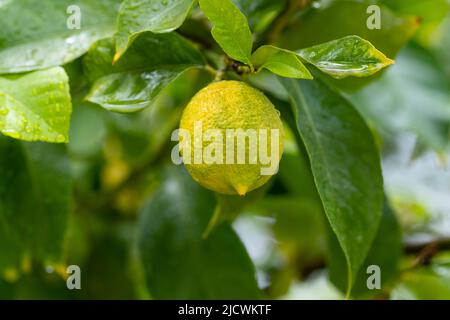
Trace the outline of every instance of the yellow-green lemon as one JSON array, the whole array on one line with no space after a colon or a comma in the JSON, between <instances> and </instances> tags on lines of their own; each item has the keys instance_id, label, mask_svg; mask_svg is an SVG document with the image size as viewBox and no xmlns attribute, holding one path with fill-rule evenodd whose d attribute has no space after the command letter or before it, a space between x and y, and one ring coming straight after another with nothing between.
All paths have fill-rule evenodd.
<instances>
[{"instance_id":1,"label":"yellow-green lemon","mask_svg":"<svg viewBox=\"0 0 450 320\"><path fill-rule=\"evenodd\" d=\"M243 195L262 186L277 172L283 149L283 141L284 137L283 126L279 113L267 97L260 91L242 82L236 81L221 81L209 85L196 94L184 111L180 125L180 147L184 163L192 178L203 186L218 193Z\"/></svg>"}]
</instances>

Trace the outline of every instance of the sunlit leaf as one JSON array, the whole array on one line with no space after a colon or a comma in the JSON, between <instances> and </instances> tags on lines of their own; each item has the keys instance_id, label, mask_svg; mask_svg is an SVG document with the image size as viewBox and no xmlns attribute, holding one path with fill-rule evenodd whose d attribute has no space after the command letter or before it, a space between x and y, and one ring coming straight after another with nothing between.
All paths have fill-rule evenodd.
<instances>
[{"instance_id":1,"label":"sunlit leaf","mask_svg":"<svg viewBox=\"0 0 450 320\"><path fill-rule=\"evenodd\" d=\"M199 3L201 8L213 25L212 34L214 38L226 53L232 58L248 65L252 65L250 58L252 53L253 41L252 34L245 16L235 5L231 0L200 0Z\"/></svg>"},{"instance_id":2,"label":"sunlit leaf","mask_svg":"<svg viewBox=\"0 0 450 320\"><path fill-rule=\"evenodd\" d=\"M289 78L312 79L312 76L308 70L303 64L294 52L278 48L273 46L266 45L257 49L252 55L251 60L256 70L266 69L278 75Z\"/></svg>"},{"instance_id":3,"label":"sunlit leaf","mask_svg":"<svg viewBox=\"0 0 450 320\"><path fill-rule=\"evenodd\" d=\"M66 73L62 68L57 67L51 69L43 70L21 75L7 76L0 76L0 132L14 138L29 141L34 141L57 142L57 143L68 142L68 134L72 109L68 80Z\"/></svg>"}]
</instances>

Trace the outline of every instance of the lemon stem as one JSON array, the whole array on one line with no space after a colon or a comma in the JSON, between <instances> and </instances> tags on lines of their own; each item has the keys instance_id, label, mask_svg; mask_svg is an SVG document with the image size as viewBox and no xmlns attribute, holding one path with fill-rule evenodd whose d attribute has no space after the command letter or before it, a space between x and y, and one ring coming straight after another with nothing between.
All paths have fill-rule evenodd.
<instances>
[{"instance_id":1,"label":"lemon stem","mask_svg":"<svg viewBox=\"0 0 450 320\"><path fill-rule=\"evenodd\" d=\"M220 219L221 213L221 205L218 203L216 206L212 216L205 230L202 235L202 239L204 240L207 239L214 228L218 223Z\"/></svg>"}]
</instances>

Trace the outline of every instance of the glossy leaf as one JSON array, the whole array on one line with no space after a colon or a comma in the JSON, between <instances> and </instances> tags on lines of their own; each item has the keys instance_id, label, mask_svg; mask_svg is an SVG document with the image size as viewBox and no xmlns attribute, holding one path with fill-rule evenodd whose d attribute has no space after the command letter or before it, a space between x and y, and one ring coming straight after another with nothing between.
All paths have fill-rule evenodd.
<instances>
[{"instance_id":1,"label":"glossy leaf","mask_svg":"<svg viewBox=\"0 0 450 320\"><path fill-rule=\"evenodd\" d=\"M366 77L374 74L384 68L394 63L394 62L379 51L369 42L357 36L350 36L336 40L319 45L304 49L298 51L299 56L305 61L312 64L320 70L328 74L337 79L345 78L350 76L357 77Z\"/></svg>"},{"instance_id":2,"label":"glossy leaf","mask_svg":"<svg viewBox=\"0 0 450 320\"><path fill-rule=\"evenodd\" d=\"M213 28L211 32L214 38L226 53L232 58L248 65L252 65L250 58L252 53L253 41L252 34L245 16L231 0L200 0L199 3L201 8L213 25Z\"/></svg>"},{"instance_id":3,"label":"glossy leaf","mask_svg":"<svg viewBox=\"0 0 450 320\"><path fill-rule=\"evenodd\" d=\"M402 251L402 236L400 226L394 213L386 202L378 231L372 246L363 264L356 277L352 292L352 296L356 298L365 298L376 295L383 295L383 289L386 289L395 279L398 275L399 271L399 263ZM347 290L346 271L346 260L338 241L332 231L330 230L328 237L328 242L329 246L328 251L328 266L329 276L334 285L344 292ZM373 266L380 267L381 276L381 289L369 289L367 286L367 280L373 273L369 267Z\"/></svg>"},{"instance_id":4,"label":"glossy leaf","mask_svg":"<svg viewBox=\"0 0 450 320\"><path fill-rule=\"evenodd\" d=\"M70 123L70 118L72 109L69 89L68 78L65 72L62 68L57 67L51 69L43 70L21 75L14 75L0 77L0 132L8 136L18 139L29 141L34 141L57 142L57 143L68 142L68 134Z\"/></svg>"},{"instance_id":5,"label":"glossy leaf","mask_svg":"<svg viewBox=\"0 0 450 320\"><path fill-rule=\"evenodd\" d=\"M115 31L115 20L120 0L35 0L16 0L14 1L7 1L0 6L0 65L0 73L17 73L61 65L74 60L84 54L95 41L112 35Z\"/></svg>"},{"instance_id":6,"label":"glossy leaf","mask_svg":"<svg viewBox=\"0 0 450 320\"><path fill-rule=\"evenodd\" d=\"M387 138L398 132L407 131L417 135L420 141L428 147L438 151L444 151L449 142L448 133L450 126L450 83L447 79L440 65L436 63L431 53L418 47L410 46L401 53L397 64L389 70L377 81L349 97L357 108L363 113L366 118L372 122L383 136Z\"/></svg>"},{"instance_id":7,"label":"glossy leaf","mask_svg":"<svg viewBox=\"0 0 450 320\"><path fill-rule=\"evenodd\" d=\"M291 50L297 50L317 45L345 37L351 35L355 35L372 43L375 47L386 55L394 57L400 50L407 43L417 30L419 23L416 17L400 17L391 10L380 4L382 23L381 29L369 29L367 26L367 20L369 16L367 12L368 5L365 1L353 0L346 1L331 1L320 6L314 7L307 11L297 20L290 24L280 36L276 44L281 47Z\"/></svg>"},{"instance_id":8,"label":"glossy leaf","mask_svg":"<svg viewBox=\"0 0 450 320\"><path fill-rule=\"evenodd\" d=\"M173 31L181 26L192 8L195 2L194 0L168 0L164 1L158 0L125 0L120 8L118 19L118 31L116 35L116 55L115 59L118 60L140 33L147 31L155 33L164 33Z\"/></svg>"},{"instance_id":9,"label":"glossy leaf","mask_svg":"<svg viewBox=\"0 0 450 320\"><path fill-rule=\"evenodd\" d=\"M47 263L56 263L60 261L69 210L70 188L70 173L68 161L63 146L41 143L27 143L0 136L0 200L0 244L1 251L0 260L0 271L13 270L19 266L25 256Z\"/></svg>"},{"instance_id":10,"label":"glossy leaf","mask_svg":"<svg viewBox=\"0 0 450 320\"><path fill-rule=\"evenodd\" d=\"M256 50L253 54L251 60L256 70L259 71L263 69L266 69L280 76L291 78L306 79L312 79L313 77L294 52L282 49L269 45L265 45Z\"/></svg>"},{"instance_id":11,"label":"glossy leaf","mask_svg":"<svg viewBox=\"0 0 450 320\"><path fill-rule=\"evenodd\" d=\"M309 156L316 185L330 224L345 254L348 266L348 289L350 289L356 275L370 248L378 227L381 215L383 200L382 180L379 154L371 133L364 121L349 102L333 91L319 80L302 80L280 79L290 96L291 104L294 112L298 130L303 140Z\"/></svg>"},{"instance_id":12,"label":"glossy leaf","mask_svg":"<svg viewBox=\"0 0 450 320\"><path fill-rule=\"evenodd\" d=\"M352 35L356 35L368 41L387 56L394 59L398 53L410 40L417 30L420 24L417 17L399 16L383 5L379 5L381 12L381 29L369 29L366 24L370 16L367 11L369 5L366 1L352 0L345 1L332 1L320 2L321 6L313 6L307 10L297 19L287 26L274 45L294 51L307 48ZM353 92L375 80L377 75L366 78L349 78L337 80L329 79L337 88L347 91Z\"/></svg>"},{"instance_id":13,"label":"glossy leaf","mask_svg":"<svg viewBox=\"0 0 450 320\"><path fill-rule=\"evenodd\" d=\"M159 34L145 33L137 39L122 58L113 65L114 47L113 41L109 39L98 42L89 52L84 60L87 75L94 83L87 98L91 102L98 104L111 111L124 112L133 112L141 110L149 106L165 87L174 81L188 69L202 66L204 63L201 55L190 43L175 33Z\"/></svg>"},{"instance_id":14,"label":"glossy leaf","mask_svg":"<svg viewBox=\"0 0 450 320\"><path fill-rule=\"evenodd\" d=\"M140 215L138 238L138 245L150 294L157 299L253 299L261 296L257 287L253 265L238 237L228 224L224 223L216 227L205 241L201 237L214 210L215 202L213 194L207 191L194 182L183 168L177 168L169 170L163 183L143 209Z\"/></svg>"}]
</instances>

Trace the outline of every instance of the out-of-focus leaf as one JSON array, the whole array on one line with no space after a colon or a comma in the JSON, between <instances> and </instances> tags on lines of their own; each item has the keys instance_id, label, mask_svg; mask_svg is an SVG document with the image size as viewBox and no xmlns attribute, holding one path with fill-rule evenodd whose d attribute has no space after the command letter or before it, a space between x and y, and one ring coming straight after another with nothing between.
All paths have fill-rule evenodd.
<instances>
[{"instance_id":1,"label":"out-of-focus leaf","mask_svg":"<svg viewBox=\"0 0 450 320\"><path fill-rule=\"evenodd\" d=\"M278 40L275 44L280 47L292 50L297 50L314 46L351 35L356 35L368 41L380 51L390 58L395 58L400 49L404 47L412 37L416 31L419 25L417 18L413 17L400 17L396 15L388 8L381 6L381 29L370 30L367 26L367 20L369 16L366 11L369 5L367 1L347 0L349 1L320 1L321 6L313 6L291 24L288 27L280 36ZM334 80L333 84L339 88L348 91L354 91L377 78L377 74L371 77L360 79L351 78L338 80Z\"/></svg>"},{"instance_id":2,"label":"out-of-focus leaf","mask_svg":"<svg viewBox=\"0 0 450 320\"><path fill-rule=\"evenodd\" d=\"M348 265L348 278L347 289L350 289L375 237L382 211L383 193L380 158L372 134L362 118L350 103L318 80L303 80L281 79L282 83L290 95L290 99L299 132L306 147L310 159L315 182L327 216L332 228L335 233L344 252Z\"/></svg>"},{"instance_id":3,"label":"out-of-focus leaf","mask_svg":"<svg viewBox=\"0 0 450 320\"><path fill-rule=\"evenodd\" d=\"M0 136L0 200L0 245L2 254L0 256L0 271L14 270L25 256L35 259L44 263L55 263L60 261L69 210L70 188L70 171L63 146L41 143L27 143Z\"/></svg>"},{"instance_id":4,"label":"out-of-focus leaf","mask_svg":"<svg viewBox=\"0 0 450 320\"><path fill-rule=\"evenodd\" d=\"M95 41L113 35L115 28L116 15L120 0L36 0L17 0L4 2L0 7L0 59L0 73L17 73L61 65L74 60L84 54ZM72 28L72 22L80 22L79 28Z\"/></svg>"},{"instance_id":5,"label":"out-of-focus leaf","mask_svg":"<svg viewBox=\"0 0 450 320\"><path fill-rule=\"evenodd\" d=\"M259 214L275 218L275 222L273 226L273 231L279 245L283 250L291 261L296 264L296 267L307 267L311 264L317 263L324 257L325 237L323 215L321 203L315 200L296 195L297 196L269 196L259 201L250 207L249 211Z\"/></svg>"},{"instance_id":6,"label":"out-of-focus leaf","mask_svg":"<svg viewBox=\"0 0 450 320\"><path fill-rule=\"evenodd\" d=\"M74 103L74 107L70 129L70 141L68 145L68 149L71 154L77 157L82 157L89 158L100 154L107 135L107 130L104 117L105 110L90 103L84 102L82 103Z\"/></svg>"},{"instance_id":7,"label":"out-of-focus leaf","mask_svg":"<svg viewBox=\"0 0 450 320\"><path fill-rule=\"evenodd\" d=\"M241 10L246 16L248 20L251 29L255 32L263 32L274 20L283 10L289 2L288 0L279 0L275 1L271 0L232 0Z\"/></svg>"},{"instance_id":8,"label":"out-of-focus leaf","mask_svg":"<svg viewBox=\"0 0 450 320\"><path fill-rule=\"evenodd\" d=\"M401 279L392 291L391 295L391 299L396 300L446 300L450 299L450 261L448 252L444 252L433 258L430 266L414 270L408 271L403 274Z\"/></svg>"},{"instance_id":9,"label":"out-of-focus leaf","mask_svg":"<svg viewBox=\"0 0 450 320\"><path fill-rule=\"evenodd\" d=\"M382 52L378 51L371 43L357 36L350 36L297 51L299 56L307 62L312 64L320 70L328 74L337 79L345 78L350 76L357 77L365 77L370 76L393 63L393 61L385 56Z\"/></svg>"},{"instance_id":10,"label":"out-of-focus leaf","mask_svg":"<svg viewBox=\"0 0 450 320\"><path fill-rule=\"evenodd\" d=\"M433 34L447 15L450 13L450 3L446 0L429 0L425 1L421 0L410 0L406 1L402 0L381 0L379 1L389 7L398 14L406 16L418 16L421 20L421 26L416 37L422 45L426 45L433 41Z\"/></svg>"},{"instance_id":11,"label":"out-of-focus leaf","mask_svg":"<svg viewBox=\"0 0 450 320\"><path fill-rule=\"evenodd\" d=\"M211 32L214 38L224 51L227 54L232 58L248 65L252 67L251 58L253 43L252 34L245 16L231 0L200 0L199 3L201 8L213 25L213 28Z\"/></svg>"},{"instance_id":12,"label":"out-of-focus leaf","mask_svg":"<svg viewBox=\"0 0 450 320\"><path fill-rule=\"evenodd\" d=\"M215 228L206 240L202 240L202 235L214 210L215 202L213 194L203 189L191 179L184 169L178 168L169 170L161 187L156 192L142 211L139 223L138 244L148 286L151 296L157 299L252 299L260 296L256 283L254 267L238 237L226 222Z\"/></svg>"},{"instance_id":13,"label":"out-of-focus leaf","mask_svg":"<svg viewBox=\"0 0 450 320\"><path fill-rule=\"evenodd\" d=\"M133 112L141 110L149 106L162 91L166 87L186 71L192 68L202 67L204 63L202 56L190 43L175 33L159 34L154 34L147 32L138 38L119 61L113 65L114 45L112 39L106 39L99 42L89 51L84 61L87 75L94 83L87 98L91 102L98 104L108 110L120 112Z\"/></svg>"},{"instance_id":14,"label":"out-of-focus leaf","mask_svg":"<svg viewBox=\"0 0 450 320\"><path fill-rule=\"evenodd\" d=\"M398 63L393 67L377 81L357 93L353 94L350 98L358 109L364 114L366 118L373 122L380 131L389 137L394 133L406 130L417 134L422 142L426 143L431 148L442 151L448 143L449 137L450 111L450 85L438 64L427 51L414 47L410 47L399 55Z\"/></svg>"},{"instance_id":15,"label":"out-of-focus leaf","mask_svg":"<svg viewBox=\"0 0 450 320\"><path fill-rule=\"evenodd\" d=\"M63 142L68 142L68 134L72 109L67 73L61 68L57 67L51 69L43 70L21 75L12 75L0 77L0 131L5 135L18 139L29 141L41 141L62 143Z\"/></svg>"},{"instance_id":16,"label":"out-of-focus leaf","mask_svg":"<svg viewBox=\"0 0 450 320\"><path fill-rule=\"evenodd\" d=\"M257 71L264 69L266 69L280 76L291 78L306 79L312 79L313 77L294 52L282 49L270 45L266 45L257 49L252 55L251 60L254 66Z\"/></svg>"},{"instance_id":17,"label":"out-of-focus leaf","mask_svg":"<svg viewBox=\"0 0 450 320\"><path fill-rule=\"evenodd\" d=\"M288 100L288 95L283 87L278 80L278 76L271 72L267 70L261 70L260 72L250 75L248 79L251 84L256 87L266 92L266 93L270 93L274 97L283 101L283 102Z\"/></svg>"},{"instance_id":18,"label":"out-of-focus leaf","mask_svg":"<svg viewBox=\"0 0 450 320\"><path fill-rule=\"evenodd\" d=\"M114 234L105 234L92 239L92 248L89 256L86 262L82 267L82 289L80 293L89 297L94 297L98 299L136 299L136 294L128 264L130 259L129 244L128 242ZM105 264L111 267L104 269Z\"/></svg>"},{"instance_id":19,"label":"out-of-focus leaf","mask_svg":"<svg viewBox=\"0 0 450 320\"><path fill-rule=\"evenodd\" d=\"M379 295L386 291L387 287L398 275L399 260L402 252L402 239L400 227L395 215L386 202L377 234L370 250L356 277L352 292L352 296L357 298L373 296ZM346 274L346 260L338 241L332 231L329 229L328 240L328 266L329 276L332 283L342 291L345 292L347 284ZM367 286L367 280L372 273L367 273L368 266L376 266L380 268L381 288L370 290Z\"/></svg>"},{"instance_id":20,"label":"out-of-focus leaf","mask_svg":"<svg viewBox=\"0 0 450 320\"><path fill-rule=\"evenodd\" d=\"M450 30L450 13L445 21L441 25L438 32L437 31L438 36L434 40L433 44L433 48L441 62L441 68L443 68L446 73L448 79L450 80L450 64L447 62L450 61L450 32L447 32L447 30Z\"/></svg>"},{"instance_id":21,"label":"out-of-focus leaf","mask_svg":"<svg viewBox=\"0 0 450 320\"><path fill-rule=\"evenodd\" d=\"M142 32L149 31L155 33L163 33L170 32L180 27L183 23L195 2L194 0L125 0L121 5L118 18L118 31L115 36L116 40L116 53L115 60L119 59L131 44Z\"/></svg>"},{"instance_id":22,"label":"out-of-focus leaf","mask_svg":"<svg viewBox=\"0 0 450 320\"><path fill-rule=\"evenodd\" d=\"M332 1L328 4L323 4L319 8L312 7L302 16L291 24L286 31L281 34L277 44L281 47L293 50L298 50L345 37L351 35L356 35L370 42L379 50L388 56L393 57L399 52L414 34L419 25L416 18L407 18L399 17L386 7L381 6L382 25L380 30L376 29L372 30L367 27L367 20L369 16L367 12L368 3L364 1L349 0L347 1Z\"/></svg>"},{"instance_id":23,"label":"out-of-focus leaf","mask_svg":"<svg viewBox=\"0 0 450 320\"><path fill-rule=\"evenodd\" d=\"M385 184L385 189L398 216L403 228L405 242L411 244L418 244L429 243L439 239L450 237L450 204L448 197L450 186L450 168L442 163L435 151L428 150L412 160L417 138L414 134L394 134L395 140L389 142L391 146L390 150L386 147L383 163L383 173ZM443 156L448 158L450 153L446 152Z\"/></svg>"}]
</instances>

